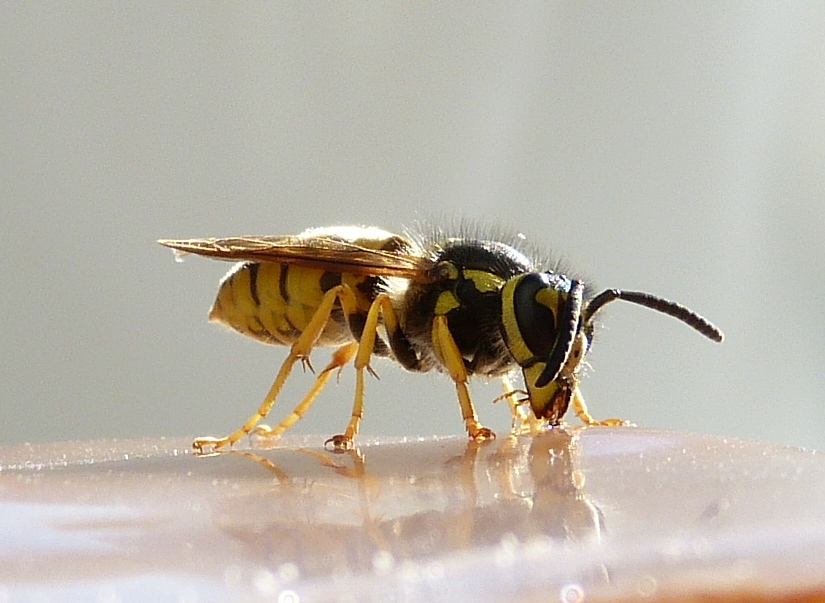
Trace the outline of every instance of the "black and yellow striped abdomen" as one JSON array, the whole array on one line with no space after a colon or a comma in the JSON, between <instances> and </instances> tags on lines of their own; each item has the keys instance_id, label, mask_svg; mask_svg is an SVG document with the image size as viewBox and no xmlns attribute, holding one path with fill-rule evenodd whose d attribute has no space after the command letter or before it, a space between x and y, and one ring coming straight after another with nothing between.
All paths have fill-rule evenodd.
<instances>
[{"instance_id":1,"label":"black and yellow striped abdomen","mask_svg":"<svg viewBox=\"0 0 825 603\"><path fill-rule=\"evenodd\" d=\"M340 284L348 285L356 296L358 313L350 318L353 328L360 332L370 306L381 287L381 279L305 267L267 262L262 263L246 262L235 265L221 282L218 294L209 315L211 321L223 323L240 333L265 343L292 345L305 329L317 310L326 292ZM317 343L322 346L338 345L354 339L340 306L334 310Z\"/></svg>"}]
</instances>

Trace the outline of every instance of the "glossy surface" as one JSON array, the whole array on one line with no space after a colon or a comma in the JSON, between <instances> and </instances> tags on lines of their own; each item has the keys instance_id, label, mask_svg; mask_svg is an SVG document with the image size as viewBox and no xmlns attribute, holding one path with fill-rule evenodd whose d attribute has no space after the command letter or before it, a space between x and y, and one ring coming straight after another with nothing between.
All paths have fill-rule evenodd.
<instances>
[{"instance_id":1,"label":"glossy surface","mask_svg":"<svg viewBox=\"0 0 825 603\"><path fill-rule=\"evenodd\" d=\"M0 448L0 601L325 601L596 600L671 599L689 593L708 597L735 592L760 600L784 600L825 588L825 458L820 454L756 443L630 428L594 428L568 432L557 430L537 437L505 438L478 447L460 438L361 441L360 454L333 455L320 448L323 437L285 437L276 448L249 449L200 458L190 455L187 440L68 443Z\"/></svg>"}]
</instances>

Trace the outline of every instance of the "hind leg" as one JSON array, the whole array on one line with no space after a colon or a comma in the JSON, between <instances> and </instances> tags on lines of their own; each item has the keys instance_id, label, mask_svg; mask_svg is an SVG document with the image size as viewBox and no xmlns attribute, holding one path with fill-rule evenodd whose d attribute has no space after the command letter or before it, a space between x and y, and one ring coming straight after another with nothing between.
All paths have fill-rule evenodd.
<instances>
[{"instance_id":1,"label":"hind leg","mask_svg":"<svg viewBox=\"0 0 825 603\"><path fill-rule=\"evenodd\" d=\"M254 433L262 437L275 437L281 435L303 416L336 370L340 370L354 358L358 348L358 342L351 342L336 349L330 362L318 376L312 388L290 414L281 421L276 427L272 428L266 425L259 425L254 429Z\"/></svg>"},{"instance_id":2,"label":"hind leg","mask_svg":"<svg viewBox=\"0 0 825 603\"><path fill-rule=\"evenodd\" d=\"M258 409L239 429L227 436L221 438L209 437L196 438L192 445L196 452L202 453L206 450L215 450L233 444L252 431L269 412L296 362L300 361L307 364L309 355L328 322L332 311L339 300L344 312L348 317L358 311L354 293L345 285L340 285L331 289L326 293L307 326L292 346L269 391ZM321 385L326 384L326 378Z\"/></svg>"}]
</instances>

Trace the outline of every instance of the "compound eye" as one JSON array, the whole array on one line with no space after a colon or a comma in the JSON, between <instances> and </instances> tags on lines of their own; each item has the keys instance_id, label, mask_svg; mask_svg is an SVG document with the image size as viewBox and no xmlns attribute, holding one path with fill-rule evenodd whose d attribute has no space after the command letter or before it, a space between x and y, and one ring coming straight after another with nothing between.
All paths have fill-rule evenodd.
<instances>
[{"instance_id":1,"label":"compound eye","mask_svg":"<svg viewBox=\"0 0 825 603\"><path fill-rule=\"evenodd\" d=\"M513 307L519 334L527 347L534 357L544 358L548 356L552 350L555 343L557 334L556 311L560 304L560 291L556 290L548 280L544 273L531 273L524 276L516 286L513 295Z\"/></svg>"}]
</instances>

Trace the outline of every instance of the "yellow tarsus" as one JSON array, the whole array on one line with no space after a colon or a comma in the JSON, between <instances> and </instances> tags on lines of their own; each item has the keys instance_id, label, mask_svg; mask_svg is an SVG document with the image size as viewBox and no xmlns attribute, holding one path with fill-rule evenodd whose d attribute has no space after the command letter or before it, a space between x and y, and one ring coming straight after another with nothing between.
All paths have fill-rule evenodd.
<instances>
[{"instance_id":1,"label":"yellow tarsus","mask_svg":"<svg viewBox=\"0 0 825 603\"><path fill-rule=\"evenodd\" d=\"M633 424L622 419L612 418L599 421L593 418L588 411L583 398L577 386L573 390L572 402L575 413L584 424L588 426L630 426Z\"/></svg>"},{"instance_id":2,"label":"yellow tarsus","mask_svg":"<svg viewBox=\"0 0 825 603\"><path fill-rule=\"evenodd\" d=\"M512 419L511 424L511 434L515 435L527 433L537 434L546 422L536 417L529 404L529 395L527 391L514 388L511 379L505 373L500 379L504 394L495 399L494 403L506 399L510 407ZM526 397L518 398L517 393Z\"/></svg>"},{"instance_id":3,"label":"yellow tarsus","mask_svg":"<svg viewBox=\"0 0 825 603\"><path fill-rule=\"evenodd\" d=\"M436 354L447 370L455 384L462 414L467 432L470 438L481 441L495 439L495 433L489 429L482 426L478 420L476 412L470 396L467 384L468 380L468 375L461 353L450 332L446 316L438 315L433 319L432 336L433 344Z\"/></svg>"},{"instance_id":4,"label":"yellow tarsus","mask_svg":"<svg viewBox=\"0 0 825 603\"><path fill-rule=\"evenodd\" d=\"M340 371L354 357L358 347L357 342L351 342L337 349L334 353L331 361L318 376L313 386L296 408L273 429L260 424L254 432L261 437L277 437L286 431L303 416L336 370Z\"/></svg>"},{"instance_id":5,"label":"yellow tarsus","mask_svg":"<svg viewBox=\"0 0 825 603\"><path fill-rule=\"evenodd\" d=\"M197 452L202 453L207 449L216 450L225 446L232 445L244 436L249 434L269 412L296 362L300 360L307 364L310 352L326 325L337 300L339 300L346 316L356 312L356 302L353 292L345 285L339 285L327 291L307 326L292 346L288 356L282 365L269 391L258 409L238 430L223 438L203 437L195 439L192 445ZM320 375L311 393L298 405L299 409L306 403L307 408L330 376ZM317 389L308 402L307 398Z\"/></svg>"},{"instance_id":6,"label":"yellow tarsus","mask_svg":"<svg viewBox=\"0 0 825 603\"><path fill-rule=\"evenodd\" d=\"M377 377L369 363L374 351L375 340L380 319L382 315L386 324L394 326L398 324L398 320L391 302L391 298L386 294L379 294L371 304L359 342L354 362L356 373L356 388L351 417L343 434L337 435L327 440L326 444L331 444L331 448L337 452L351 450L354 437L358 433L363 415L364 399L364 370Z\"/></svg>"}]
</instances>

